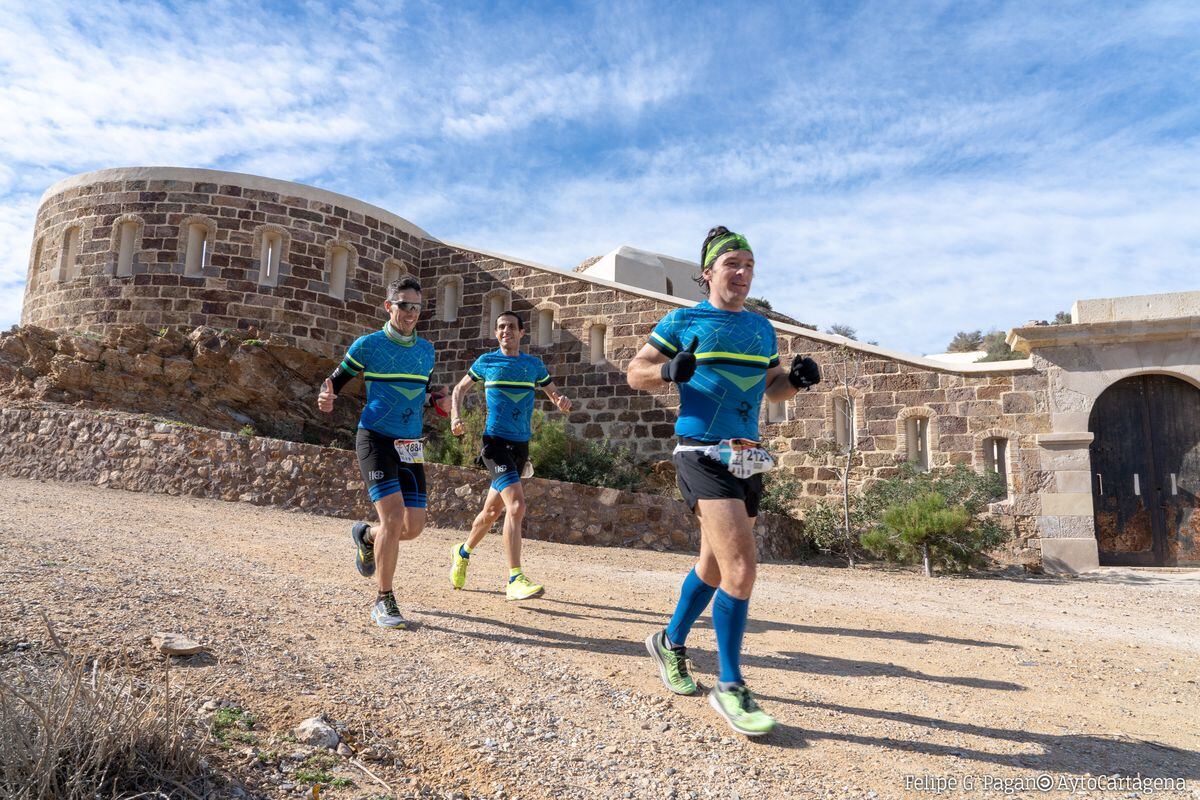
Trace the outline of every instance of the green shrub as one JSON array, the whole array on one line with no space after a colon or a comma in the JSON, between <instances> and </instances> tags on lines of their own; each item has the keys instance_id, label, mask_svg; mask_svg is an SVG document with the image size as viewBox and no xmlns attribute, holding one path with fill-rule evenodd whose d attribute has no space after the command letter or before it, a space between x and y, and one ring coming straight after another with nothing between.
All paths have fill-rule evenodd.
<instances>
[{"instance_id":1,"label":"green shrub","mask_svg":"<svg viewBox=\"0 0 1200 800\"><path fill-rule=\"evenodd\" d=\"M605 442L576 439L567 434L562 418L549 418L539 409L535 409L531 422L532 434L529 444L530 455L537 477L631 491L639 488L646 476L646 469L634 457L631 449L611 446ZM486 420L482 407L464 409L461 418L467 430L462 437L455 437L446 429L430 437L426 447L426 459L431 462L463 467L476 467Z\"/></svg>"},{"instance_id":2,"label":"green shrub","mask_svg":"<svg viewBox=\"0 0 1200 800\"><path fill-rule=\"evenodd\" d=\"M869 551L892 562L905 563L922 562L926 577L932 575L934 565L948 571L964 571L983 562L984 552L999 544L989 526L977 524L975 517L962 505L950 505L942 494L935 491L923 493L905 502L885 509L881 525L862 534L861 543Z\"/></svg>"},{"instance_id":3,"label":"green shrub","mask_svg":"<svg viewBox=\"0 0 1200 800\"><path fill-rule=\"evenodd\" d=\"M760 511L786 516L794 516L795 505L802 492L802 483L790 472L783 469L777 469L765 474L763 492L760 503Z\"/></svg>"},{"instance_id":4,"label":"green shrub","mask_svg":"<svg viewBox=\"0 0 1200 800\"><path fill-rule=\"evenodd\" d=\"M876 482L862 494L852 494L849 499L850 528L853 540L847 544L843 530L842 497L832 497L806 508L804 515L805 531L818 551L847 557L847 548L861 546L861 536L883 524L885 512L892 507L906 504L924 494L934 492L942 496L949 506L962 506L974 520L984 512L988 504L1004 497L1005 489L1002 477L994 473L977 473L961 465L946 470L921 472L911 463L902 465L896 477ZM973 523L971 530L983 537L982 549L986 551L1002 544L1007 534L994 520L986 519Z\"/></svg>"}]
</instances>

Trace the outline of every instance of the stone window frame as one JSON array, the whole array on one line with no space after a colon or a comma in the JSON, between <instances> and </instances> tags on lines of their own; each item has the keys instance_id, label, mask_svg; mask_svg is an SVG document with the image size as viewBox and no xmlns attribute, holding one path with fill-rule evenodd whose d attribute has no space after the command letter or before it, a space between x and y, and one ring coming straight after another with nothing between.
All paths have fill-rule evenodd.
<instances>
[{"instance_id":1,"label":"stone window frame","mask_svg":"<svg viewBox=\"0 0 1200 800\"><path fill-rule=\"evenodd\" d=\"M143 252L142 244L145 228L145 221L139 214L127 213L119 216L113 221L110 236L110 251L112 255L108 270L111 277L124 278L132 277L137 271L139 259ZM122 229L125 225L131 223L137 226L134 236L129 273L122 274L120 270Z\"/></svg>"},{"instance_id":2,"label":"stone window frame","mask_svg":"<svg viewBox=\"0 0 1200 800\"><path fill-rule=\"evenodd\" d=\"M68 225L63 229L60 241L56 272L57 282L64 283L72 281L82 277L82 271L79 261L80 255L79 251L83 240L83 225L80 221ZM76 232L74 257L70 258L69 238L72 231Z\"/></svg>"},{"instance_id":3,"label":"stone window frame","mask_svg":"<svg viewBox=\"0 0 1200 800\"><path fill-rule=\"evenodd\" d=\"M938 428L937 413L931 408L927 406L911 406L903 408L896 416L896 454L901 462L909 462L908 420L914 418L925 418L927 422L927 449L928 463L924 469L932 469L934 465L935 444L938 440Z\"/></svg>"},{"instance_id":4,"label":"stone window frame","mask_svg":"<svg viewBox=\"0 0 1200 800\"><path fill-rule=\"evenodd\" d=\"M841 401L848 390L853 406L853 427L851 434L857 448L857 440L862 439L862 434L866 429L865 405L864 401L865 393L860 389L853 386L846 387L838 385L832 388L826 393L824 416L825 436L826 440L840 447L837 440L836 402Z\"/></svg>"},{"instance_id":5,"label":"stone window frame","mask_svg":"<svg viewBox=\"0 0 1200 800\"><path fill-rule=\"evenodd\" d=\"M27 273L27 285L29 290L33 290L39 282L39 278L41 270L41 265L44 255L43 251L45 238L44 236L36 236L30 254L30 261Z\"/></svg>"},{"instance_id":6,"label":"stone window frame","mask_svg":"<svg viewBox=\"0 0 1200 800\"><path fill-rule=\"evenodd\" d=\"M347 240L340 238L335 238L326 242L323 274L325 286L325 294L335 299L344 301L346 290L351 280L357 271L359 256L358 248ZM342 282L340 295L334 293L333 254L336 248L344 248L347 252L347 258L345 272Z\"/></svg>"},{"instance_id":7,"label":"stone window frame","mask_svg":"<svg viewBox=\"0 0 1200 800\"><path fill-rule=\"evenodd\" d=\"M764 424L785 424L791 420L791 404L789 400L777 401L771 401L764 395L762 404ZM772 418L772 406L779 407L782 412L782 416L778 418Z\"/></svg>"},{"instance_id":8,"label":"stone window frame","mask_svg":"<svg viewBox=\"0 0 1200 800\"><path fill-rule=\"evenodd\" d=\"M542 301L534 307L530 322L530 342L532 347L547 349L560 342L562 338L562 329L560 317L561 308L559 304L549 301ZM543 311L550 311L552 315L550 326L549 343L542 342L542 325L541 316Z\"/></svg>"},{"instance_id":9,"label":"stone window frame","mask_svg":"<svg viewBox=\"0 0 1200 800\"><path fill-rule=\"evenodd\" d=\"M500 312L512 309L512 292L507 286L499 286L486 291L482 298L480 335L484 340L494 338L495 316L492 312L491 303L494 298L502 298Z\"/></svg>"},{"instance_id":10,"label":"stone window frame","mask_svg":"<svg viewBox=\"0 0 1200 800\"><path fill-rule=\"evenodd\" d=\"M612 362L610 353L612 338L608 318L600 316L594 316L584 320L582 325L581 348L581 362L594 366ZM597 326L604 328L604 335L602 348L603 352L600 359L593 359L591 335L592 329Z\"/></svg>"},{"instance_id":11,"label":"stone window frame","mask_svg":"<svg viewBox=\"0 0 1200 800\"><path fill-rule=\"evenodd\" d=\"M1001 438L1007 440L1005 472L1005 479L1008 497L1012 497L1014 493L1014 478L1018 473L1018 466L1020 462L1019 447L1020 433L1012 429L1000 428L991 428L974 434L973 465L975 471L981 474L987 470L987 455L984 449L985 442L992 439Z\"/></svg>"},{"instance_id":12,"label":"stone window frame","mask_svg":"<svg viewBox=\"0 0 1200 800\"><path fill-rule=\"evenodd\" d=\"M437 320L444 322L455 322L459 320L464 294L464 282L461 275L447 275L439 278L436 285L436 295L435 302L437 306ZM448 316L447 310L448 306L445 302L445 295L446 289L451 286L455 288L456 301L453 316Z\"/></svg>"},{"instance_id":13,"label":"stone window frame","mask_svg":"<svg viewBox=\"0 0 1200 800\"><path fill-rule=\"evenodd\" d=\"M395 257L389 257L383 262L382 277L382 293L386 301L388 287L396 280L401 280L412 275L411 271L406 263L400 259ZM389 273L394 269L395 271L395 277L391 277Z\"/></svg>"},{"instance_id":14,"label":"stone window frame","mask_svg":"<svg viewBox=\"0 0 1200 800\"><path fill-rule=\"evenodd\" d=\"M256 264L255 283L261 286L276 287L287 263L290 250L291 240L290 233L286 227L271 223L257 225L253 230L252 241L252 263ZM277 261L277 268L272 276L265 276L262 262L264 239L267 233L276 235L280 237L279 255Z\"/></svg>"},{"instance_id":15,"label":"stone window frame","mask_svg":"<svg viewBox=\"0 0 1200 800\"><path fill-rule=\"evenodd\" d=\"M181 220L178 227L177 248L177 255L180 274L190 278L202 278L211 274L212 257L215 252L218 227L216 221L209 217L202 215L189 215ZM187 257L193 225L200 225L206 228L206 239L208 246L202 253L199 268L193 272L188 271Z\"/></svg>"}]
</instances>

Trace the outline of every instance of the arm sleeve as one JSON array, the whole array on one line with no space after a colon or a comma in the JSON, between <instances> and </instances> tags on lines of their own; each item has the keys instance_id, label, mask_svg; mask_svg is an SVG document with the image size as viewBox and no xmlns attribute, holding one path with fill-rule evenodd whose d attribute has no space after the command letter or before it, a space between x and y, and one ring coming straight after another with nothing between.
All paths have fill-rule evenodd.
<instances>
[{"instance_id":1,"label":"arm sleeve","mask_svg":"<svg viewBox=\"0 0 1200 800\"><path fill-rule=\"evenodd\" d=\"M335 393L339 394L344 386L354 377L364 371L367 358L365 354L366 348L365 337L360 337L351 345L343 359L329 377L333 385Z\"/></svg>"},{"instance_id":2,"label":"arm sleeve","mask_svg":"<svg viewBox=\"0 0 1200 800\"><path fill-rule=\"evenodd\" d=\"M678 337L678 311L672 311L665 316L655 327L650 334L648 343L668 358L673 358L681 347Z\"/></svg>"},{"instance_id":3,"label":"arm sleeve","mask_svg":"<svg viewBox=\"0 0 1200 800\"><path fill-rule=\"evenodd\" d=\"M768 368L774 368L780 364L780 357L778 351L777 335L773 326L769 326L769 359Z\"/></svg>"},{"instance_id":4,"label":"arm sleeve","mask_svg":"<svg viewBox=\"0 0 1200 800\"><path fill-rule=\"evenodd\" d=\"M480 355L468 370L467 374L473 381L477 382L484 379L485 373L486 371L483 362L484 357Z\"/></svg>"}]
</instances>

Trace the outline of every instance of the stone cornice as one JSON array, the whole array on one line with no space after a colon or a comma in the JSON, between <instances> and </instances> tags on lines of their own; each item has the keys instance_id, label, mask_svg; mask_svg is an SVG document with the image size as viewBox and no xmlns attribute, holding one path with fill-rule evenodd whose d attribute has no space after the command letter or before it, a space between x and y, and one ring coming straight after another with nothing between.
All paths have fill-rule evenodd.
<instances>
[{"instance_id":1,"label":"stone cornice","mask_svg":"<svg viewBox=\"0 0 1200 800\"><path fill-rule=\"evenodd\" d=\"M1006 340L1011 348L1019 352L1030 353L1038 349L1076 345L1090 345L1116 343L1131 343L1160 340L1200 338L1200 317L1194 316L1170 319L1158 320L1119 321L1083 324L1028 326L1011 330Z\"/></svg>"}]
</instances>

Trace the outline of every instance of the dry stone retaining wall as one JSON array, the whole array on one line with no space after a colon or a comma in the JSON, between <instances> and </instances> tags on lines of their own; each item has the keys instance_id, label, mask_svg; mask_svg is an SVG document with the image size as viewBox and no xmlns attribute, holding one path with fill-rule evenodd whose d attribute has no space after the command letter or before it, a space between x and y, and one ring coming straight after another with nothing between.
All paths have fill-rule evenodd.
<instances>
[{"instance_id":1,"label":"dry stone retaining wall","mask_svg":"<svg viewBox=\"0 0 1200 800\"><path fill-rule=\"evenodd\" d=\"M273 439L243 436L113 412L98 412L46 405L38 408L0 408L0 474L23 478L84 482L119 489L245 502L351 519L372 519L373 509L364 491L353 452ZM532 539L594 545L626 546L660 550L698 550L698 527L682 502L664 497L536 479L526 482L528 506L524 535ZM430 463L428 470L430 525L462 529L469 526L490 486L486 472ZM795 559L805 553L801 526L792 519L764 515L757 529L761 558Z\"/></svg>"}]
</instances>

